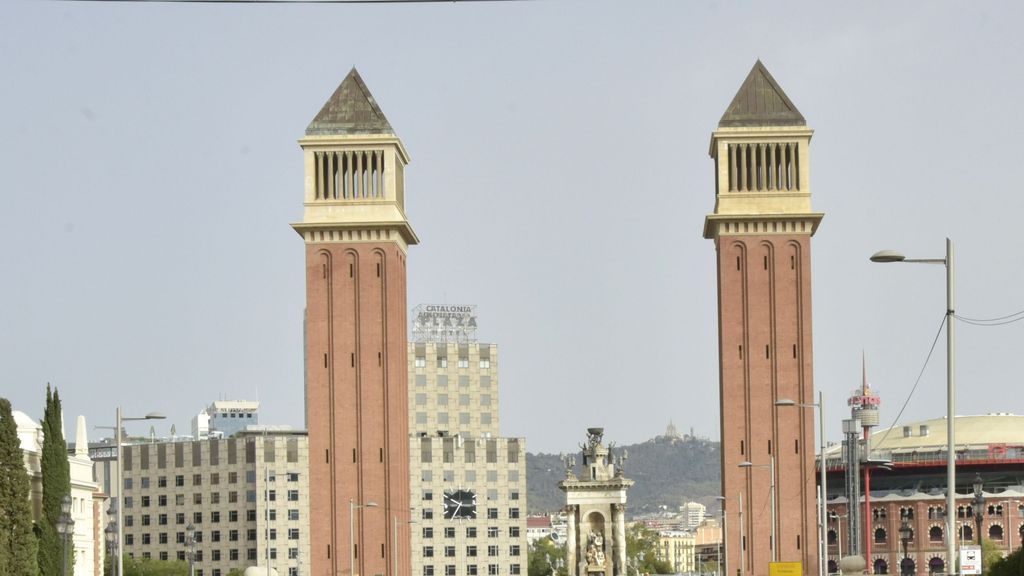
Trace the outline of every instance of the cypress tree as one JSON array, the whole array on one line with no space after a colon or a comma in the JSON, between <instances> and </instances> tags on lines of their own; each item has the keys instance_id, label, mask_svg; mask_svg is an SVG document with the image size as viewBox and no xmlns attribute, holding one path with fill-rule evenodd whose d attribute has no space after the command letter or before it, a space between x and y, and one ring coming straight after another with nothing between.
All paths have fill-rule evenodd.
<instances>
[{"instance_id":1,"label":"cypress tree","mask_svg":"<svg viewBox=\"0 0 1024 576\"><path fill-rule=\"evenodd\" d=\"M29 476L24 464L24 460L10 402L4 398L0 398L0 574L12 574L34 576L38 575L37 544L34 533L30 495L31 487Z\"/></svg>"},{"instance_id":2,"label":"cypress tree","mask_svg":"<svg viewBox=\"0 0 1024 576\"><path fill-rule=\"evenodd\" d=\"M63 436L61 404L57 390L52 391L48 383L45 412L42 424L44 436L41 453L41 469L43 489L42 500L42 514L36 529L39 536L38 563L40 576L62 576L63 536L58 533L56 527L62 512L61 506L64 496L70 494L70 471L66 441Z\"/></svg>"}]
</instances>

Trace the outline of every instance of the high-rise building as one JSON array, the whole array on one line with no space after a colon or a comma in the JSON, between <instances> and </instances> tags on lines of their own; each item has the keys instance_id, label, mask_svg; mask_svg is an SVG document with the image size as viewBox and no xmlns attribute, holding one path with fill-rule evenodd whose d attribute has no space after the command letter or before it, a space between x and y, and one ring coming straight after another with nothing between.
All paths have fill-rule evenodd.
<instances>
[{"instance_id":1,"label":"high-rise building","mask_svg":"<svg viewBox=\"0 0 1024 576\"><path fill-rule=\"evenodd\" d=\"M125 445L123 449L123 484L124 552L131 557L164 560L187 560L189 527L195 537L195 576L225 576L233 569L268 565L282 576L306 576L310 574L309 553L311 512L309 499L308 440L304 432L276 432L241 432L228 439L216 438Z\"/></svg>"},{"instance_id":2,"label":"high-rise building","mask_svg":"<svg viewBox=\"0 0 1024 576\"><path fill-rule=\"evenodd\" d=\"M310 445L311 529L311 560L314 576L408 574L409 525L392 523L393 516L410 510L407 378L406 256L408 246L419 242L404 213L404 168L408 161L407 152L356 70L352 69L310 124L299 143L303 150L305 173L303 219L292 226L305 240L307 301L305 331L306 415Z\"/></svg>"},{"instance_id":3,"label":"high-rise building","mask_svg":"<svg viewBox=\"0 0 1024 576\"><path fill-rule=\"evenodd\" d=\"M499 407L497 345L476 342L476 306L424 304L414 309L413 340L408 347L410 411L411 494L416 524L412 534L412 574L416 576L514 576L527 573L527 498L525 439L498 437L498 413ZM397 526L407 521L397 513L393 519Z\"/></svg>"},{"instance_id":4,"label":"high-rise building","mask_svg":"<svg viewBox=\"0 0 1024 576\"><path fill-rule=\"evenodd\" d=\"M249 426L255 426L259 424L259 401L231 400L219 400L214 402L192 419L192 435L194 439L202 439L209 435L224 437L229 437L238 432L245 430Z\"/></svg>"},{"instance_id":5,"label":"high-rise building","mask_svg":"<svg viewBox=\"0 0 1024 576\"><path fill-rule=\"evenodd\" d=\"M812 212L809 147L812 134L803 117L759 60L749 73L711 136L710 154L715 163L716 202L714 212L705 218L704 237L714 240L717 254L719 312L722 484L727 510L737 510L742 501L743 542L740 538L739 514L729 516L726 573L767 574L770 560L802 562L805 571L814 571L818 565L816 516L814 417L812 409L775 406L783 398L801 404L813 404L811 296L811 238L824 214Z\"/></svg>"},{"instance_id":6,"label":"high-rise building","mask_svg":"<svg viewBox=\"0 0 1024 576\"><path fill-rule=\"evenodd\" d=\"M691 501L680 506L680 512L682 515L685 528L690 529L696 529L704 520L706 513L706 505Z\"/></svg>"}]
</instances>

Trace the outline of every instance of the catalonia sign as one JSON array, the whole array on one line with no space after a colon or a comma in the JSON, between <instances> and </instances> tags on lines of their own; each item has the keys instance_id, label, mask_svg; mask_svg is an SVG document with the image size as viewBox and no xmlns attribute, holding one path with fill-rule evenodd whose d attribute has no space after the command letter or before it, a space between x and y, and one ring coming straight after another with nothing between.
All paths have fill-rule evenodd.
<instances>
[{"instance_id":1,"label":"catalonia sign","mask_svg":"<svg viewBox=\"0 0 1024 576\"><path fill-rule=\"evenodd\" d=\"M982 573L981 566L981 548L977 546L963 546L960 550L960 560L961 574L979 575Z\"/></svg>"},{"instance_id":2,"label":"catalonia sign","mask_svg":"<svg viewBox=\"0 0 1024 576\"><path fill-rule=\"evenodd\" d=\"M802 576L802 562L769 562L769 576Z\"/></svg>"}]
</instances>

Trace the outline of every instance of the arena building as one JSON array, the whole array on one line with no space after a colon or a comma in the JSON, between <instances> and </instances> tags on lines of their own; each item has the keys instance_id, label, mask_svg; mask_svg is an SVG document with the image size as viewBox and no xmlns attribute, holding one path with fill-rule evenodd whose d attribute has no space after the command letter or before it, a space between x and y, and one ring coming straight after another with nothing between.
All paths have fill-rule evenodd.
<instances>
[{"instance_id":1,"label":"arena building","mask_svg":"<svg viewBox=\"0 0 1024 576\"><path fill-rule=\"evenodd\" d=\"M1010 414L990 414L981 416L956 416L956 535L945 534L946 442L946 419L942 418L879 429L872 433L867 461L884 464L874 466L871 473L870 510L862 510L861 550L868 551L868 573L885 574L946 573L946 537L956 537L956 547L978 543L974 482L980 478L983 487L980 525L982 538L992 541L1005 555L1024 543L1024 417ZM845 465L839 445L828 450L828 564L830 573L838 571L838 561L848 548L847 516L848 508L844 482ZM900 529L905 521L910 530L905 545L901 540Z\"/></svg>"}]
</instances>

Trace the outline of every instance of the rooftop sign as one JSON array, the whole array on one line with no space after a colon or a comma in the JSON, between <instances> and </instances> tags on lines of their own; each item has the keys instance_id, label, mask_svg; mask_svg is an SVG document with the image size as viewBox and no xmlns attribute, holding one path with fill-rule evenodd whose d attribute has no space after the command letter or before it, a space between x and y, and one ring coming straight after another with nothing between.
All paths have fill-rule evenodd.
<instances>
[{"instance_id":1,"label":"rooftop sign","mask_svg":"<svg viewBox=\"0 0 1024 576\"><path fill-rule=\"evenodd\" d=\"M412 334L414 342L457 343L469 343L477 341L476 329L477 330L476 305L420 304L413 309L413 319Z\"/></svg>"}]
</instances>

